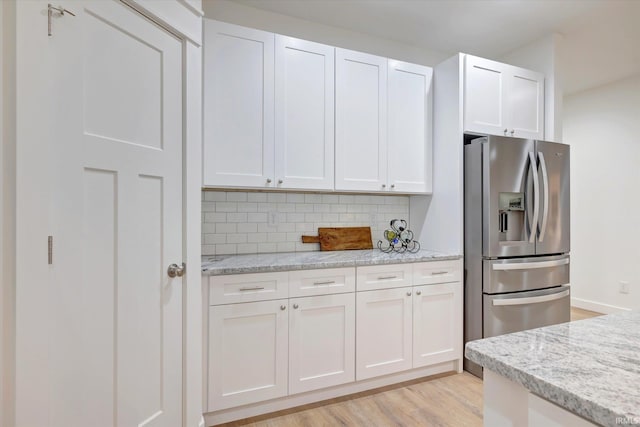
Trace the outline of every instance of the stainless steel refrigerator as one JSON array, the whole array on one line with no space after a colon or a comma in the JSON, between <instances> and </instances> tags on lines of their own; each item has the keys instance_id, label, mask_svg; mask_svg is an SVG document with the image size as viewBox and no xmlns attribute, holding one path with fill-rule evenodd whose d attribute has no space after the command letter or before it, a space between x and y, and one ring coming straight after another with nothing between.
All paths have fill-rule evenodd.
<instances>
[{"instance_id":1,"label":"stainless steel refrigerator","mask_svg":"<svg viewBox=\"0 0 640 427\"><path fill-rule=\"evenodd\" d=\"M465 298L464 341L468 341L570 321L569 255L570 247L570 214L569 145L516 138L490 136L475 139L464 147L465 188L465 247L464 251L465 273ZM465 358L465 369L478 376L482 375L482 368Z\"/></svg>"}]
</instances>

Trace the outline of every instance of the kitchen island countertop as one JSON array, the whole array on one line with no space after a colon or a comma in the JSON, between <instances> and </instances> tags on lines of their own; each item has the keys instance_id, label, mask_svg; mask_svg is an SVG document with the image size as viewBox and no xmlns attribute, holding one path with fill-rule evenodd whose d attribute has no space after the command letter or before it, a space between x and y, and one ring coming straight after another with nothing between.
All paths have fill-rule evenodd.
<instances>
[{"instance_id":1,"label":"kitchen island countertop","mask_svg":"<svg viewBox=\"0 0 640 427\"><path fill-rule=\"evenodd\" d=\"M327 268L348 267L415 262L447 260L455 260L463 258L460 254L449 254L425 250L421 250L416 253L385 253L376 248L368 250L324 251L235 255L202 256L202 274L209 275L238 274Z\"/></svg>"},{"instance_id":2,"label":"kitchen island countertop","mask_svg":"<svg viewBox=\"0 0 640 427\"><path fill-rule=\"evenodd\" d=\"M545 327L466 343L465 356L484 367L522 386L531 392L589 421L606 426L620 425L620 420L629 424L640 423L640 310Z\"/></svg>"}]
</instances>

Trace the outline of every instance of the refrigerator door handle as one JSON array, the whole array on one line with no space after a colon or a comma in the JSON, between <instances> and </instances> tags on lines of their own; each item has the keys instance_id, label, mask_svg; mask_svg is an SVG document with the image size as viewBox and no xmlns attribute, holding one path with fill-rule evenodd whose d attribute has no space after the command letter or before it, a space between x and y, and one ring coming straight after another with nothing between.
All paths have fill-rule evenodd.
<instances>
[{"instance_id":1,"label":"refrigerator door handle","mask_svg":"<svg viewBox=\"0 0 640 427\"><path fill-rule=\"evenodd\" d=\"M549 185L548 174L545 160L543 152L538 152L541 168L542 177L543 183L543 204L544 204L542 220L541 222L539 236L539 241L543 242L547 226L548 215L549 211Z\"/></svg>"},{"instance_id":2,"label":"refrigerator door handle","mask_svg":"<svg viewBox=\"0 0 640 427\"><path fill-rule=\"evenodd\" d=\"M530 229L530 233L529 242L534 244L537 231L538 220L539 210L539 194L537 166L537 163L533 152L529 152L530 165L533 177L534 204L533 214L531 220Z\"/></svg>"},{"instance_id":3,"label":"refrigerator door handle","mask_svg":"<svg viewBox=\"0 0 640 427\"><path fill-rule=\"evenodd\" d=\"M498 271L524 270L545 268L562 266L569 264L569 257L563 259L555 260L533 262L511 263L496 263L492 265L492 270Z\"/></svg>"},{"instance_id":4,"label":"refrigerator door handle","mask_svg":"<svg viewBox=\"0 0 640 427\"><path fill-rule=\"evenodd\" d=\"M492 302L494 306L505 306L522 305L542 303L557 300L565 297L570 294L570 290L564 290L564 291L547 295L538 296L532 297L510 298L500 299L496 299Z\"/></svg>"}]
</instances>

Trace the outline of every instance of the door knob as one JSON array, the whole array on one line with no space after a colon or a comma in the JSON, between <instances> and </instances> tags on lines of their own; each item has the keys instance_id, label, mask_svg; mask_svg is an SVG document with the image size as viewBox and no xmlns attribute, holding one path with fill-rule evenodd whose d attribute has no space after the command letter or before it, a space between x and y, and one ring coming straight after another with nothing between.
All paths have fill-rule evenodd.
<instances>
[{"instance_id":1,"label":"door knob","mask_svg":"<svg viewBox=\"0 0 640 427\"><path fill-rule=\"evenodd\" d=\"M508 131L509 130L505 128L504 131L504 135L506 136Z\"/></svg>"},{"instance_id":2,"label":"door knob","mask_svg":"<svg viewBox=\"0 0 640 427\"><path fill-rule=\"evenodd\" d=\"M295 309L299 308L299 305L298 304L294 304L293 307Z\"/></svg>"},{"instance_id":3,"label":"door knob","mask_svg":"<svg viewBox=\"0 0 640 427\"><path fill-rule=\"evenodd\" d=\"M512 129L510 132L511 136L513 136L515 131L515 130Z\"/></svg>"},{"instance_id":4,"label":"door knob","mask_svg":"<svg viewBox=\"0 0 640 427\"><path fill-rule=\"evenodd\" d=\"M417 295L421 295L421 291L417 291L416 293Z\"/></svg>"},{"instance_id":5,"label":"door knob","mask_svg":"<svg viewBox=\"0 0 640 427\"><path fill-rule=\"evenodd\" d=\"M267 178L266 181L266 183L271 183L272 182L271 178Z\"/></svg>"},{"instance_id":6,"label":"door knob","mask_svg":"<svg viewBox=\"0 0 640 427\"><path fill-rule=\"evenodd\" d=\"M281 180L280 178L278 181L278 184L282 184L283 182L282 178Z\"/></svg>"},{"instance_id":7,"label":"door knob","mask_svg":"<svg viewBox=\"0 0 640 427\"><path fill-rule=\"evenodd\" d=\"M172 264L168 267L167 272L168 276L172 278L178 277L182 277L185 273L186 267L185 263L182 263L180 267L179 265L175 264Z\"/></svg>"},{"instance_id":8,"label":"door knob","mask_svg":"<svg viewBox=\"0 0 640 427\"><path fill-rule=\"evenodd\" d=\"M407 296L411 296L412 293L411 292L407 292L406 294Z\"/></svg>"}]
</instances>

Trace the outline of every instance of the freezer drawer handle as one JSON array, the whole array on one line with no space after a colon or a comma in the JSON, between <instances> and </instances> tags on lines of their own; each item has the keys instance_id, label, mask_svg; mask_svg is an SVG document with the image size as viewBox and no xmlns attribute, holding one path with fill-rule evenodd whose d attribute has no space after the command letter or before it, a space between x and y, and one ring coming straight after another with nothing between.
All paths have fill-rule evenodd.
<instances>
[{"instance_id":1,"label":"freezer drawer handle","mask_svg":"<svg viewBox=\"0 0 640 427\"><path fill-rule=\"evenodd\" d=\"M493 300L493 306L502 306L523 305L540 303L552 301L560 299L565 297L569 295L570 291L566 290L561 292L552 294L532 297L516 298L501 299L497 299Z\"/></svg>"},{"instance_id":2,"label":"freezer drawer handle","mask_svg":"<svg viewBox=\"0 0 640 427\"><path fill-rule=\"evenodd\" d=\"M524 270L529 269L537 269L542 268L555 267L569 264L569 258L564 259L547 261L537 262L533 262L505 264L493 264L492 269L495 271Z\"/></svg>"}]
</instances>

